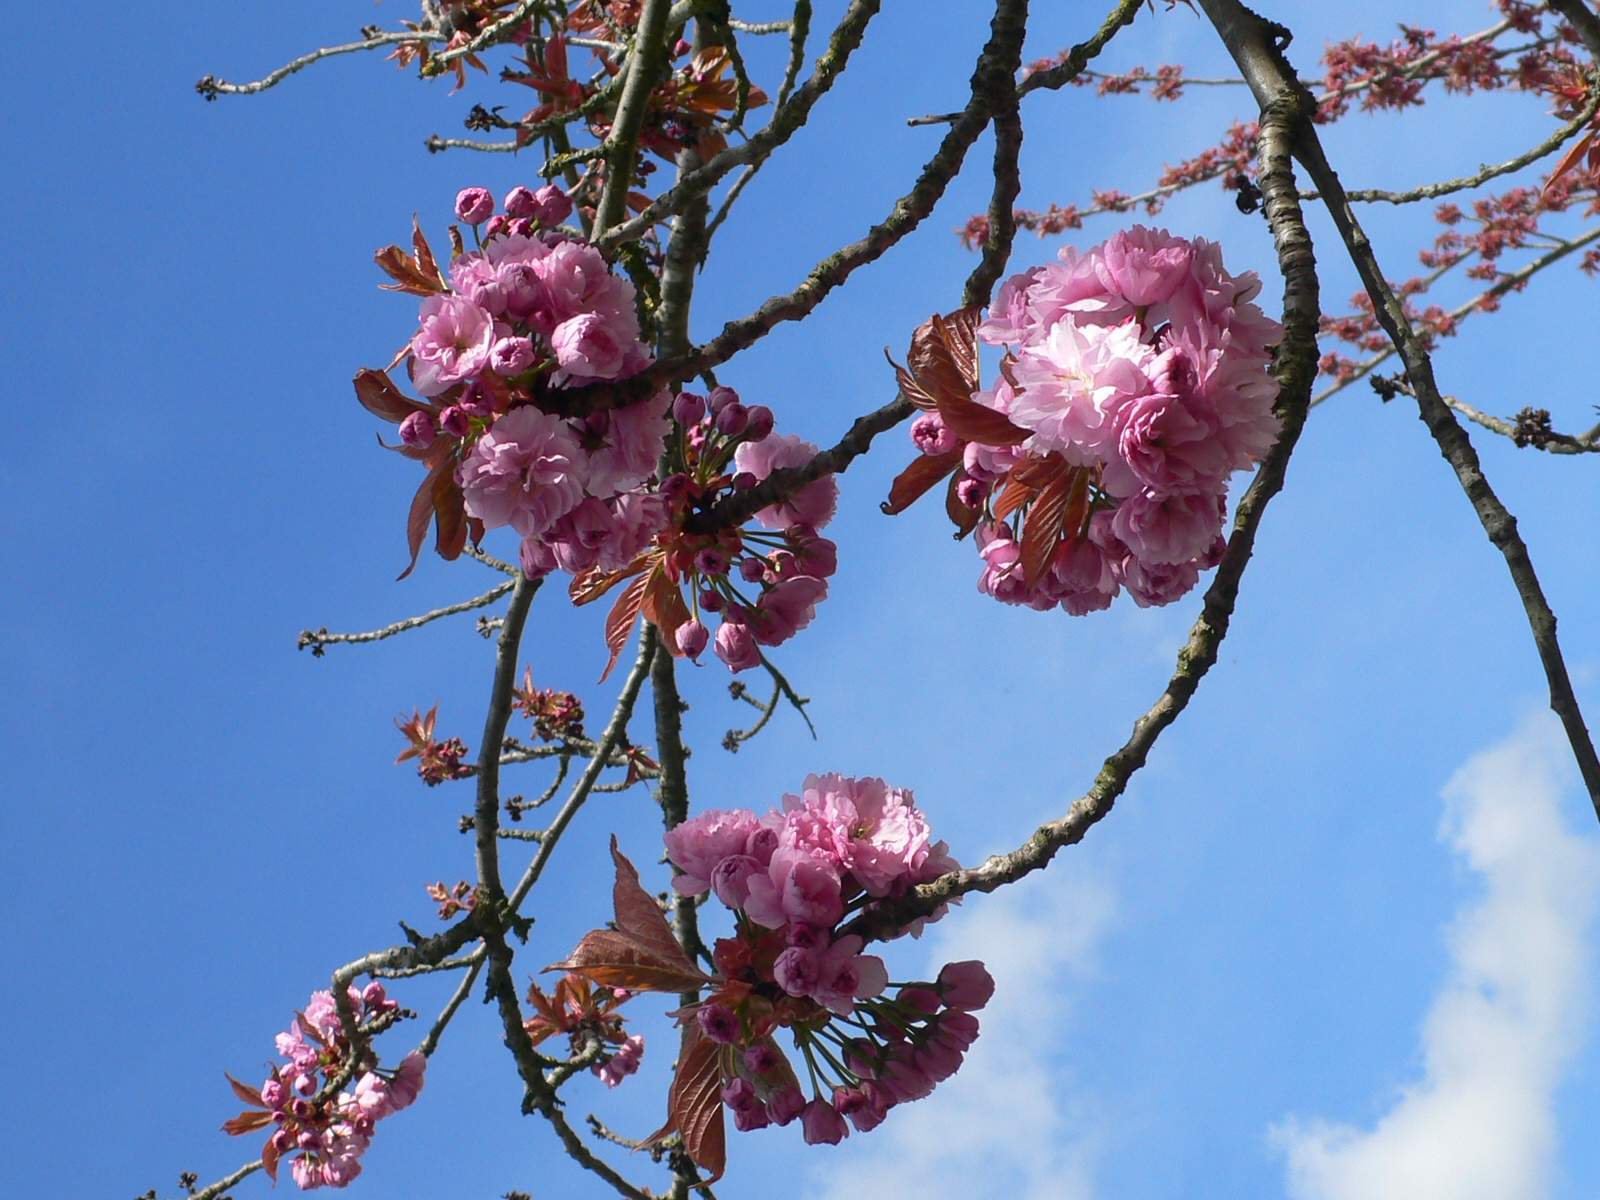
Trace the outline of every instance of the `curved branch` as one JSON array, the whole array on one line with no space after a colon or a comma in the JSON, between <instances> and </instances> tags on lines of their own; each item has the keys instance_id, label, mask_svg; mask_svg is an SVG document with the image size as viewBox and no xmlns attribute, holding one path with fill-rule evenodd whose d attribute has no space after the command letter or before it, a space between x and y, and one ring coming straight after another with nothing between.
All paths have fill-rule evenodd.
<instances>
[{"instance_id":1,"label":"curved branch","mask_svg":"<svg viewBox=\"0 0 1600 1200\"><path fill-rule=\"evenodd\" d=\"M427 41L440 42L448 39L436 30L415 30L380 33L359 42L318 49L288 63L259 80L244 84L232 84L208 75L196 83L195 90L209 101L220 95L241 95L258 93L274 87L288 77L325 58L409 42Z\"/></svg>"},{"instance_id":2,"label":"curved branch","mask_svg":"<svg viewBox=\"0 0 1600 1200\"><path fill-rule=\"evenodd\" d=\"M1294 151L1323 196L1325 204L1372 301L1375 314L1402 359L1423 420L1458 479L1491 542L1501 551L1521 600L1549 687L1551 708L1561 720L1592 803L1600 817L1600 763L1571 684L1558 641L1556 618L1544 595L1516 521L1490 487L1470 439L1444 401L1434 376L1431 358L1405 314L1404 307L1385 278L1370 243L1323 152L1314 128L1306 121L1299 128ZM1273 42L1273 30L1236 0L1199 0L1257 95L1275 86L1284 87L1293 76Z\"/></svg>"},{"instance_id":3,"label":"curved branch","mask_svg":"<svg viewBox=\"0 0 1600 1200\"><path fill-rule=\"evenodd\" d=\"M517 581L498 639L495 675L476 772L477 779L474 827L478 876L488 904L497 904L503 894L498 861L499 772L503 741L511 710L521 634L533 599L542 583L542 578L531 580L522 575Z\"/></svg>"},{"instance_id":4,"label":"curved branch","mask_svg":"<svg viewBox=\"0 0 1600 1200\"><path fill-rule=\"evenodd\" d=\"M1264 204L1284 277L1284 334L1275 368L1281 389L1277 410L1284 427L1238 506L1228 546L1165 692L1138 722L1126 743L1106 760L1091 789L1060 818L1041 826L1023 846L970 869L959 869L858 917L846 930L872 938L890 938L958 896L975 891L989 892L1046 866L1062 847L1079 842L1093 825L1108 815L1161 734L1180 715L1215 660L1235 608L1241 576L1249 562L1265 508L1282 487L1286 468L1304 424L1317 367L1318 285L1312 246L1300 210L1290 162L1291 131L1307 101L1292 91L1270 101L1264 108L1259 149Z\"/></svg>"},{"instance_id":5,"label":"curved branch","mask_svg":"<svg viewBox=\"0 0 1600 1200\"><path fill-rule=\"evenodd\" d=\"M475 598L403 620L377 630L352 634L330 634L325 627L315 631L307 629L298 636L297 649L311 648L314 657L322 657L327 644L349 644L366 643L385 639L421 626L444 617L488 606L512 590L514 583L508 581Z\"/></svg>"}]
</instances>

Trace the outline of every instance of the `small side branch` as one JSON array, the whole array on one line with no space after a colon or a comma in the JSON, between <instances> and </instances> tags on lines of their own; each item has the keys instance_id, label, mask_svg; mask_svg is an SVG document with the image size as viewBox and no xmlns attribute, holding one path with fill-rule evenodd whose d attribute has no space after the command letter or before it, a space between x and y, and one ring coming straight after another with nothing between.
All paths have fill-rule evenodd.
<instances>
[{"instance_id":1,"label":"small side branch","mask_svg":"<svg viewBox=\"0 0 1600 1200\"><path fill-rule=\"evenodd\" d=\"M324 627L315 631L307 629L300 633L296 647L301 650L311 648L314 657L323 657L326 646L332 644L355 644L379 641L422 626L441 618L486 607L512 591L514 582L506 582L475 598L403 620L376 630L351 634L331 633Z\"/></svg>"},{"instance_id":2,"label":"small side branch","mask_svg":"<svg viewBox=\"0 0 1600 1200\"><path fill-rule=\"evenodd\" d=\"M214 100L220 95L241 95L254 94L270 89L290 76L325 58L409 42L442 42L448 39L438 30L426 29L377 33L361 41L338 46L321 48L291 61L259 80L243 84L233 84L208 75L195 84L196 91L207 100Z\"/></svg>"}]
</instances>

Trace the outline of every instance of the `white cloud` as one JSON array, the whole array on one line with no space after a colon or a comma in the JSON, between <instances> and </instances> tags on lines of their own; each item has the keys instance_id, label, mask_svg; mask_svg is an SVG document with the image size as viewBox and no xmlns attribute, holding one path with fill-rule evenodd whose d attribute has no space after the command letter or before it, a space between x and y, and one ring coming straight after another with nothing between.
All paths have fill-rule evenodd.
<instances>
[{"instance_id":1,"label":"white cloud","mask_svg":"<svg viewBox=\"0 0 1600 1200\"><path fill-rule=\"evenodd\" d=\"M852 1137L818 1171L812 1191L827 1200L877 1200L890 1195L916 1196L919 1200L995 1195L1022 1200L1082 1200L1090 1194L1088 1114L1075 1110L1065 1096L1065 1081L1050 1060L1072 1031L1069 996L1071 980L1092 970L1094 948L1112 913L1110 890L1067 874L1064 861L1043 875L991 896L977 896L929 932L931 970L946 960L984 959L998 983L995 997L981 1015L982 1033L959 1073L926 1099L895 1109L882 1127L865 1137Z\"/></svg>"},{"instance_id":2,"label":"white cloud","mask_svg":"<svg viewBox=\"0 0 1600 1200\"><path fill-rule=\"evenodd\" d=\"M1298 1200L1531 1200L1548 1195L1557 1139L1553 1100L1567 1063L1579 1046L1591 982L1587 934L1600 888L1600 853L1592 836L1574 833L1562 815L1560 799L1570 754L1553 717L1528 720L1513 738L1469 762L1446 788L1441 836L1486 884L1482 897L1459 910L1451 937L1452 973L1422 1027L1423 1079L1403 1089L1393 1108L1371 1131L1320 1121L1289 1121L1272 1132L1288 1156L1289 1192Z\"/></svg>"}]
</instances>

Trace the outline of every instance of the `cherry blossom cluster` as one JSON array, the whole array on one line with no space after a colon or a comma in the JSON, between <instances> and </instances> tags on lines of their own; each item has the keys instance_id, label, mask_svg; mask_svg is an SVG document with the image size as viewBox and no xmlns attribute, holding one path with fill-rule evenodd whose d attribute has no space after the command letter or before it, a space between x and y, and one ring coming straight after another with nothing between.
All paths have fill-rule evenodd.
<instances>
[{"instance_id":1,"label":"cherry blossom cluster","mask_svg":"<svg viewBox=\"0 0 1600 1200\"><path fill-rule=\"evenodd\" d=\"M274 1182L283 1159L288 1158L292 1178L301 1189L348 1186L362 1171L360 1159L369 1147L377 1122L413 1104L423 1087L428 1059L419 1051L410 1052L393 1072L380 1070L369 1048L355 1049L346 1036L331 992L319 991L276 1039L277 1051L287 1062L274 1066L259 1090L228 1077L236 1095L251 1108L222 1126L227 1133L238 1135L276 1126L262 1150L263 1167ZM399 1004L387 998L383 986L375 981L362 990L350 986L347 998L363 1036L379 1032L400 1016ZM354 1088L343 1089L354 1078Z\"/></svg>"},{"instance_id":2,"label":"cherry blossom cluster","mask_svg":"<svg viewBox=\"0 0 1600 1200\"><path fill-rule=\"evenodd\" d=\"M985 1005L994 987L980 962L947 965L936 983L901 985L892 999L884 994L890 983L882 958L862 953L863 938L838 931L848 917L957 867L944 842L933 843L927 821L909 793L878 780L827 775L807 777L801 796L784 796L782 808L759 818L752 810L707 811L665 834L668 857L679 870L673 887L690 897L712 891L736 916L735 937L717 940L713 957L718 974L708 999L683 1016L694 1021L699 1035L721 1047L722 1099L742 1131L800 1119L807 1143L836 1143L849 1134L846 1118L862 1133L876 1127L893 1105L925 1096L956 1070L979 1030L971 1011ZM772 1035L788 1027L806 1066L811 1098Z\"/></svg>"},{"instance_id":3,"label":"cherry blossom cluster","mask_svg":"<svg viewBox=\"0 0 1600 1200\"><path fill-rule=\"evenodd\" d=\"M711 643L717 656L735 673L761 664L760 647L778 646L810 623L837 567L837 546L817 533L835 515L838 487L831 475L806 484L787 499L754 513L755 528L725 528L704 535L688 531L689 520L731 493L750 489L777 469L802 465L818 453L818 447L795 436L775 433L772 410L760 405L745 406L734 389L718 386L706 396L683 391L672 404L678 432L670 451L675 470L661 486L673 509L672 530L660 540L666 552L664 570L687 590L690 616L674 629L677 652L696 660ZM721 621L714 640L702 616L715 613Z\"/></svg>"},{"instance_id":4,"label":"cherry blossom cluster","mask_svg":"<svg viewBox=\"0 0 1600 1200\"><path fill-rule=\"evenodd\" d=\"M1035 268L1004 283L977 336L1007 350L995 386L970 398L1007 419L1004 443L965 442L956 496L977 515L977 544L985 563L979 589L1004 602L1080 614L1106 608L1123 587L1140 606L1169 604L1189 591L1225 550L1222 534L1229 477L1259 461L1280 429L1272 408L1279 388L1267 371L1281 327L1252 302L1261 285L1253 273L1235 277L1224 269L1219 246L1136 225L1084 254L1066 247L1058 263ZM925 455L949 454L961 443L937 407L915 420L911 438Z\"/></svg>"}]
</instances>

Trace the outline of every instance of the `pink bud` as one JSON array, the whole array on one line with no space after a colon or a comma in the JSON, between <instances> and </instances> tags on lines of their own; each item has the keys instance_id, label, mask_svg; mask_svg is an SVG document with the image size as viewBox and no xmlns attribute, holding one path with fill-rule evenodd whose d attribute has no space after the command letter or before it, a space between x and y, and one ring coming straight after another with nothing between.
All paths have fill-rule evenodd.
<instances>
[{"instance_id":1,"label":"pink bud","mask_svg":"<svg viewBox=\"0 0 1600 1200\"><path fill-rule=\"evenodd\" d=\"M289 1093L280 1080L270 1079L262 1084L260 1091L264 1104L270 1109L276 1109L281 1108Z\"/></svg>"},{"instance_id":2,"label":"pink bud","mask_svg":"<svg viewBox=\"0 0 1600 1200\"><path fill-rule=\"evenodd\" d=\"M375 980L367 985L360 994L361 1001L367 1008L375 1010L383 1006L386 1000L386 991L382 983Z\"/></svg>"},{"instance_id":3,"label":"pink bud","mask_svg":"<svg viewBox=\"0 0 1600 1200\"><path fill-rule=\"evenodd\" d=\"M724 620L715 637L714 648L716 655L735 673L760 665L761 659L752 635L744 624Z\"/></svg>"},{"instance_id":4,"label":"pink bud","mask_svg":"<svg viewBox=\"0 0 1600 1200\"><path fill-rule=\"evenodd\" d=\"M459 406L453 405L444 409L439 418L440 424L445 431L456 437L466 437L471 431L471 419L464 409Z\"/></svg>"},{"instance_id":5,"label":"pink bud","mask_svg":"<svg viewBox=\"0 0 1600 1200\"><path fill-rule=\"evenodd\" d=\"M716 547L709 547L699 551L696 555L694 560L696 569L701 573L710 576L718 576L726 574L730 565L729 558L726 552Z\"/></svg>"},{"instance_id":6,"label":"pink bud","mask_svg":"<svg viewBox=\"0 0 1600 1200\"><path fill-rule=\"evenodd\" d=\"M521 374L534 364L536 353L532 340L526 337L505 337L496 342L491 349L490 360L491 366L500 375L509 377Z\"/></svg>"},{"instance_id":7,"label":"pink bud","mask_svg":"<svg viewBox=\"0 0 1600 1200\"><path fill-rule=\"evenodd\" d=\"M719 414L726 406L739 402L739 395L734 389L724 386L718 386L712 390L707 399L708 408L713 415Z\"/></svg>"},{"instance_id":8,"label":"pink bud","mask_svg":"<svg viewBox=\"0 0 1600 1200\"><path fill-rule=\"evenodd\" d=\"M698 620L692 619L679 626L675 634L676 645L682 655L697 661L708 645L710 638L709 629Z\"/></svg>"},{"instance_id":9,"label":"pink bud","mask_svg":"<svg viewBox=\"0 0 1600 1200\"><path fill-rule=\"evenodd\" d=\"M919 1012L930 1015L937 1012L941 1005L940 996L938 992L928 988L915 988L909 987L900 989L896 996L898 1002Z\"/></svg>"},{"instance_id":10,"label":"pink bud","mask_svg":"<svg viewBox=\"0 0 1600 1200\"><path fill-rule=\"evenodd\" d=\"M516 218L532 218L538 210L538 204L532 191L524 186L516 186L505 196L504 208L507 215Z\"/></svg>"},{"instance_id":11,"label":"pink bud","mask_svg":"<svg viewBox=\"0 0 1600 1200\"><path fill-rule=\"evenodd\" d=\"M536 190L533 197L538 206L537 212L530 214L539 221L550 226L558 225L570 216L574 207L570 198L558 185L548 184Z\"/></svg>"},{"instance_id":12,"label":"pink bud","mask_svg":"<svg viewBox=\"0 0 1600 1200\"><path fill-rule=\"evenodd\" d=\"M781 1061L781 1055L769 1044L761 1043L744 1050L744 1061L746 1068L756 1075L765 1075L777 1070Z\"/></svg>"},{"instance_id":13,"label":"pink bud","mask_svg":"<svg viewBox=\"0 0 1600 1200\"><path fill-rule=\"evenodd\" d=\"M918 416L911 426L911 438L916 446L924 455L936 455L948 453L957 447L958 439L954 433L947 428L942 417L936 412L927 412Z\"/></svg>"},{"instance_id":14,"label":"pink bud","mask_svg":"<svg viewBox=\"0 0 1600 1200\"><path fill-rule=\"evenodd\" d=\"M476 226L482 224L494 213L495 203L493 196L487 189L479 187L470 187L461 191L456 198L455 211L459 219L470 225Z\"/></svg>"},{"instance_id":15,"label":"pink bud","mask_svg":"<svg viewBox=\"0 0 1600 1200\"><path fill-rule=\"evenodd\" d=\"M749 441L761 441L772 433L775 423L775 418L771 409L763 405L753 405L748 408L748 423L744 432Z\"/></svg>"},{"instance_id":16,"label":"pink bud","mask_svg":"<svg viewBox=\"0 0 1600 1200\"><path fill-rule=\"evenodd\" d=\"M836 1145L849 1135L849 1129L843 1117L830 1103L817 1099L806 1105L801 1115L804 1137L807 1144L825 1144Z\"/></svg>"},{"instance_id":17,"label":"pink bud","mask_svg":"<svg viewBox=\"0 0 1600 1200\"><path fill-rule=\"evenodd\" d=\"M716 422L718 430L728 437L738 436L746 430L749 420L749 412L745 406L737 402L727 404L717 413Z\"/></svg>"},{"instance_id":18,"label":"pink bud","mask_svg":"<svg viewBox=\"0 0 1600 1200\"><path fill-rule=\"evenodd\" d=\"M979 1030L979 1019L967 1012L957 1011L947 1011L938 1020L939 1036L947 1039L964 1049L971 1046L978 1036Z\"/></svg>"},{"instance_id":19,"label":"pink bud","mask_svg":"<svg viewBox=\"0 0 1600 1200\"><path fill-rule=\"evenodd\" d=\"M730 1009L720 1004L705 1004L695 1011L696 1020L702 1032L712 1041L724 1044L735 1044L741 1039L742 1026L738 1016ZM750 1102L754 1102L753 1090L750 1095Z\"/></svg>"},{"instance_id":20,"label":"pink bud","mask_svg":"<svg viewBox=\"0 0 1600 1200\"><path fill-rule=\"evenodd\" d=\"M767 1111L773 1123L784 1127L794 1120L807 1106L803 1095L797 1087L785 1086L775 1090L767 1101Z\"/></svg>"},{"instance_id":21,"label":"pink bud","mask_svg":"<svg viewBox=\"0 0 1600 1200\"><path fill-rule=\"evenodd\" d=\"M685 39L680 38L675 44L673 48L673 58L680 57L685 54L689 53L692 48L691 43Z\"/></svg>"},{"instance_id":22,"label":"pink bud","mask_svg":"<svg viewBox=\"0 0 1600 1200\"><path fill-rule=\"evenodd\" d=\"M766 570L766 564L762 559L752 556L746 556L740 561L739 568L741 577L748 583L759 583L765 578Z\"/></svg>"},{"instance_id":23,"label":"pink bud","mask_svg":"<svg viewBox=\"0 0 1600 1200\"><path fill-rule=\"evenodd\" d=\"M945 1005L953 1009L972 1011L982 1009L993 996L995 989L994 980L981 961L968 960L946 964L940 972L938 978Z\"/></svg>"},{"instance_id":24,"label":"pink bud","mask_svg":"<svg viewBox=\"0 0 1600 1200\"><path fill-rule=\"evenodd\" d=\"M676 501L689 493L692 483L688 475L681 473L676 473L667 477L663 482L660 489L661 493L667 496L669 500Z\"/></svg>"},{"instance_id":25,"label":"pink bud","mask_svg":"<svg viewBox=\"0 0 1600 1200\"><path fill-rule=\"evenodd\" d=\"M483 231L484 238L489 239L509 231L510 222L508 218L503 215L494 215L489 220Z\"/></svg>"},{"instance_id":26,"label":"pink bud","mask_svg":"<svg viewBox=\"0 0 1600 1200\"><path fill-rule=\"evenodd\" d=\"M416 448L424 448L431 444L437 436L437 429L431 416L425 412L418 411L410 414L400 424L399 435L403 444Z\"/></svg>"},{"instance_id":27,"label":"pink bud","mask_svg":"<svg viewBox=\"0 0 1600 1200\"><path fill-rule=\"evenodd\" d=\"M701 591L699 598L700 609L710 613L717 613L723 610L724 604L724 597L719 593L708 588Z\"/></svg>"},{"instance_id":28,"label":"pink bud","mask_svg":"<svg viewBox=\"0 0 1600 1200\"><path fill-rule=\"evenodd\" d=\"M704 418L706 406L704 398L694 393L680 392L674 400L673 413L679 424L685 427L696 425Z\"/></svg>"},{"instance_id":29,"label":"pink bud","mask_svg":"<svg viewBox=\"0 0 1600 1200\"><path fill-rule=\"evenodd\" d=\"M989 485L980 480L969 477L962 479L957 485L956 490L957 500L969 509L976 509L980 507L987 494Z\"/></svg>"}]
</instances>

